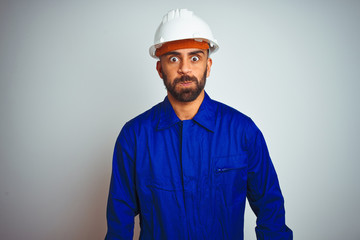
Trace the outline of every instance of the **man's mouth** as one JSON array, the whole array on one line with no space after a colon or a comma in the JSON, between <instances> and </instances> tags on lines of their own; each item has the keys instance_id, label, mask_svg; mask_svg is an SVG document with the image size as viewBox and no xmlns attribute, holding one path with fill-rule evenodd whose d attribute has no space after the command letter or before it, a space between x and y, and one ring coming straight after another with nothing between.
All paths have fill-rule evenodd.
<instances>
[{"instance_id":1,"label":"man's mouth","mask_svg":"<svg viewBox=\"0 0 360 240\"><path fill-rule=\"evenodd\" d=\"M193 83L196 83L196 79L195 77L185 76L180 77L182 78L175 79L175 83L176 85L179 84L181 86L185 87L189 86Z\"/></svg>"},{"instance_id":2,"label":"man's mouth","mask_svg":"<svg viewBox=\"0 0 360 240\"><path fill-rule=\"evenodd\" d=\"M178 83L183 86L188 86L192 84L194 82L192 81L182 81Z\"/></svg>"}]
</instances>

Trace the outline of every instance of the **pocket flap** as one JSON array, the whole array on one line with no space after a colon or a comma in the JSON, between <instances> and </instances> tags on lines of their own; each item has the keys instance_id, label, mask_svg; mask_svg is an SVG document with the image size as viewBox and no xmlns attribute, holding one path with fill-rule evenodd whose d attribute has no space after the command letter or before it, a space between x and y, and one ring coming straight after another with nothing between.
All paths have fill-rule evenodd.
<instances>
[{"instance_id":1,"label":"pocket flap","mask_svg":"<svg viewBox=\"0 0 360 240\"><path fill-rule=\"evenodd\" d=\"M215 168L216 172L222 172L239 169L247 167L247 156L244 154L240 154L238 155L234 155L222 157L217 157L215 160Z\"/></svg>"}]
</instances>

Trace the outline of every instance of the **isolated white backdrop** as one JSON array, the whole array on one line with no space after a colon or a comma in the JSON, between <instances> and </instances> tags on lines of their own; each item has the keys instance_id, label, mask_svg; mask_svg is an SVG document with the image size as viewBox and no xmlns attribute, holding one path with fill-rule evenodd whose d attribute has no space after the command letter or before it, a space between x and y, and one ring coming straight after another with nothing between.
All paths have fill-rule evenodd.
<instances>
[{"instance_id":1,"label":"isolated white backdrop","mask_svg":"<svg viewBox=\"0 0 360 240\"><path fill-rule=\"evenodd\" d=\"M0 7L0 218L0 238L8 240L77 239L102 239L106 231L105 211L110 177L113 146L118 133L125 122L162 100L166 93L162 83L155 71L155 61L147 54L156 28L167 11L174 8L189 8L208 22L220 44L220 50L213 55L213 67L206 89L211 97L238 109L252 118L264 133L278 174L286 203L287 225L294 230L295 239L317 240L360 239L360 233L360 189L359 185L360 149L359 143L360 129L359 85L360 75L360 2L347 0L289 1L284 0L272 1L167 1L110 1L0 0ZM254 239L255 218L249 208L246 212L245 239Z\"/></svg>"}]
</instances>

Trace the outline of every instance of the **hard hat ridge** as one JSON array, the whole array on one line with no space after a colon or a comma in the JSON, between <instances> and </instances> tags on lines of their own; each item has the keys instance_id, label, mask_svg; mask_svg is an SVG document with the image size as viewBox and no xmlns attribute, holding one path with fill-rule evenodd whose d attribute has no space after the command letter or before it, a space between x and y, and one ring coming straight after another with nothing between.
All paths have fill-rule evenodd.
<instances>
[{"instance_id":1,"label":"hard hat ridge","mask_svg":"<svg viewBox=\"0 0 360 240\"><path fill-rule=\"evenodd\" d=\"M175 9L170 11L165 15L163 17L162 21L156 31L154 39L154 44L150 47L149 52L152 57L157 58L159 54L156 54L157 49L169 42L183 40L188 39L192 39L201 42L203 41L209 44L210 48L210 53L215 52L219 47L215 38L214 38L210 28L207 23L193 13L193 12L186 9Z\"/></svg>"},{"instance_id":2,"label":"hard hat ridge","mask_svg":"<svg viewBox=\"0 0 360 240\"><path fill-rule=\"evenodd\" d=\"M165 15L164 16L162 22L165 23L170 21L176 18L191 18L193 16L193 12L186 9L175 9L170 11Z\"/></svg>"}]
</instances>

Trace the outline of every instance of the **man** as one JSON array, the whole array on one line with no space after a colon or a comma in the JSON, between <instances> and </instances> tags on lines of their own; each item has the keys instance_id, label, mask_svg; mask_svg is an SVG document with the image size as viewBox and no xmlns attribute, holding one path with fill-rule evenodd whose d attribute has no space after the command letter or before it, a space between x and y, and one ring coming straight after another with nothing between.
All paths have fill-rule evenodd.
<instances>
[{"instance_id":1,"label":"man","mask_svg":"<svg viewBox=\"0 0 360 240\"><path fill-rule=\"evenodd\" d=\"M247 198L257 218L256 234L258 239L292 239L292 232L285 224L284 203L275 171L268 152L263 136L251 119L236 110L211 99L204 91L205 82L210 73L212 60L209 55L218 49L218 45L206 23L186 9L170 11L163 19L155 35L155 43L150 49L150 55L159 59L156 68L167 89L167 96L164 101L125 124L116 142L113 161L113 169L109 194L107 214L108 228L106 239L133 239L134 217L139 213L141 230L139 239L207 239L243 239L243 228L245 203Z\"/></svg>"}]
</instances>

